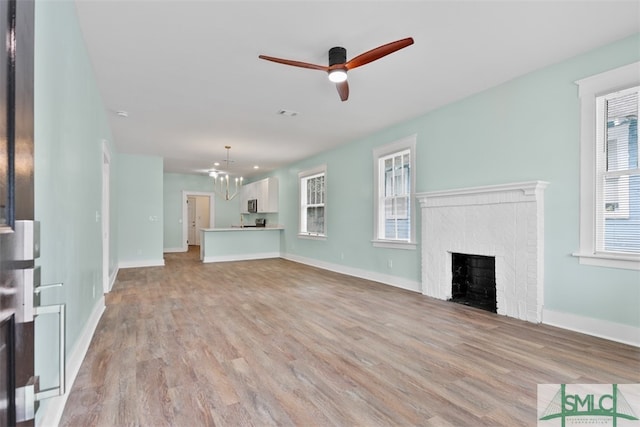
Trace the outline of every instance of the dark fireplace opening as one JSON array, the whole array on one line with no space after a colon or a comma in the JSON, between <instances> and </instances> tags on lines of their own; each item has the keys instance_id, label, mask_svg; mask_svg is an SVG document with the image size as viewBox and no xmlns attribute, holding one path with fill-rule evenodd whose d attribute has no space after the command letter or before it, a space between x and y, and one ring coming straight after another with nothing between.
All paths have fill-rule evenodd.
<instances>
[{"instance_id":1,"label":"dark fireplace opening","mask_svg":"<svg viewBox=\"0 0 640 427\"><path fill-rule=\"evenodd\" d=\"M452 296L451 301L497 313L495 271L495 257L465 254L456 253L452 253Z\"/></svg>"}]
</instances>

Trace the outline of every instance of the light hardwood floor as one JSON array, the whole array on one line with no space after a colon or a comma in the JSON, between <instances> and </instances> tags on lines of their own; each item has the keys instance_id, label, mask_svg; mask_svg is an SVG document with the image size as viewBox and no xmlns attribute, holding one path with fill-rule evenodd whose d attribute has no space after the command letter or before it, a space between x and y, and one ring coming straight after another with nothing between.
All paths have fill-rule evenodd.
<instances>
[{"instance_id":1,"label":"light hardwood floor","mask_svg":"<svg viewBox=\"0 0 640 427\"><path fill-rule=\"evenodd\" d=\"M68 399L61 426L265 426L269 425L290 426L535 426L537 383L640 383L640 349L552 327L528 323L372 282L330 272L279 259L201 265L193 251L182 254L165 254L166 266L121 270L86 357Z\"/></svg>"}]
</instances>

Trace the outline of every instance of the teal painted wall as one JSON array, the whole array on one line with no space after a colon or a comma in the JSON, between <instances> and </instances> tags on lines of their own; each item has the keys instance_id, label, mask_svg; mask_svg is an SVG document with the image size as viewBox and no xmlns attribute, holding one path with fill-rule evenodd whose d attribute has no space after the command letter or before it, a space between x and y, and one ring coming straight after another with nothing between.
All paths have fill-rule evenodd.
<instances>
[{"instance_id":1,"label":"teal painted wall","mask_svg":"<svg viewBox=\"0 0 640 427\"><path fill-rule=\"evenodd\" d=\"M314 259L320 261L397 277L415 283L416 289L420 280L420 246L415 250L372 248L373 230L373 147L393 142L413 133L404 129L392 129L346 145L295 164L276 172L280 185L280 205L279 220L285 227L283 253ZM298 173L323 164L327 164L326 179L327 196L326 203L326 240L313 240L297 237L298 225ZM419 155L421 149L419 136L417 150ZM388 267L390 260L393 267Z\"/></svg>"},{"instance_id":2,"label":"teal painted wall","mask_svg":"<svg viewBox=\"0 0 640 427\"><path fill-rule=\"evenodd\" d=\"M116 190L119 208L117 213L118 229L118 259L121 267L134 265L157 264L163 262L163 159L159 157L119 154L116 172Z\"/></svg>"},{"instance_id":3,"label":"teal painted wall","mask_svg":"<svg viewBox=\"0 0 640 427\"><path fill-rule=\"evenodd\" d=\"M373 226L372 149L412 134L417 134L417 192L534 180L550 181L545 197L545 309L585 316L640 327L640 272L580 265L571 254L578 249L579 223L579 102L575 80L640 60L640 34L527 75L362 139L286 167L275 172L280 181L280 222L286 226L283 242L283 252L295 255L420 282L420 251L372 248ZM327 240L323 241L300 239L296 236L298 220L297 176L298 172L327 163ZM388 268L388 260L392 261L393 268Z\"/></svg>"},{"instance_id":4,"label":"teal painted wall","mask_svg":"<svg viewBox=\"0 0 640 427\"><path fill-rule=\"evenodd\" d=\"M215 207L215 227L229 227L233 224L239 224L240 220L240 198L239 196L231 200L226 201L216 196Z\"/></svg>"},{"instance_id":5,"label":"teal painted wall","mask_svg":"<svg viewBox=\"0 0 640 427\"><path fill-rule=\"evenodd\" d=\"M66 335L66 354L73 350L88 318L102 295L101 197L102 185L102 140L112 141L103 104L98 90L77 21L74 2L51 2L36 1L35 50L35 219L41 222L41 257L35 262L42 268L42 284L64 282L64 287L43 292L43 304L65 303L67 310ZM36 321L36 371L41 377L41 388L47 388L57 384L57 315L39 316ZM113 259L115 254L117 224L112 213L111 241ZM112 210L115 214L116 203L112 196ZM112 154L112 164L118 160Z\"/></svg>"}]
</instances>

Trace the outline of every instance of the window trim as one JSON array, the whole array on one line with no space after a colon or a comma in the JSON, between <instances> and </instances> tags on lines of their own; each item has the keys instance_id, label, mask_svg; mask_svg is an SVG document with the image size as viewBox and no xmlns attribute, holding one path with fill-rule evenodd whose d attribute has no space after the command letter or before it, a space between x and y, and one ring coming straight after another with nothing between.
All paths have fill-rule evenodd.
<instances>
[{"instance_id":1,"label":"window trim","mask_svg":"<svg viewBox=\"0 0 640 427\"><path fill-rule=\"evenodd\" d=\"M298 238L313 240L326 240L327 236L327 164L323 164L313 168L303 171L298 174L298 230L297 234ZM317 233L303 232L301 231L302 219L302 180L319 174L324 174L324 234Z\"/></svg>"},{"instance_id":2,"label":"window trim","mask_svg":"<svg viewBox=\"0 0 640 427\"><path fill-rule=\"evenodd\" d=\"M373 206L374 210L373 214L373 236L372 243L374 247L390 248L397 249L415 250L417 246L416 235L416 209L417 203L415 202L416 186L416 146L417 134L413 134L391 143L373 149ZM379 227L378 229L380 210L380 169L379 162L380 158L405 150L409 150L410 154L410 189L409 198L410 208L409 212L410 218L410 232L409 241L400 240L382 239L379 238Z\"/></svg>"},{"instance_id":3,"label":"window trim","mask_svg":"<svg viewBox=\"0 0 640 427\"><path fill-rule=\"evenodd\" d=\"M596 117L597 113L596 98L606 94L626 89L640 84L640 61L579 80L575 82L579 88L579 96L581 105L580 116L581 123L580 130L580 204L579 209L580 221L579 250L571 255L578 257L580 264L626 269L640 270L640 255L610 252L600 252L596 250L596 202L595 198L596 188Z\"/></svg>"}]
</instances>

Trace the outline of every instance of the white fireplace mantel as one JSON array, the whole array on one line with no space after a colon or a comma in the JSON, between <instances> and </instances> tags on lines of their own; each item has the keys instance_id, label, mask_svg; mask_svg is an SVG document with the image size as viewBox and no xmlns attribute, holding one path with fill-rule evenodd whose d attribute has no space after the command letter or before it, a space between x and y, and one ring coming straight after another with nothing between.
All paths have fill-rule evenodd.
<instances>
[{"instance_id":1,"label":"white fireplace mantel","mask_svg":"<svg viewBox=\"0 0 640 427\"><path fill-rule=\"evenodd\" d=\"M542 192L547 186L549 182L539 181L522 182L478 187L472 187L457 189L435 191L415 194L422 208L438 206L456 206L482 204L497 203L513 203L529 201L534 201L539 198L542 198Z\"/></svg>"},{"instance_id":2,"label":"white fireplace mantel","mask_svg":"<svg viewBox=\"0 0 640 427\"><path fill-rule=\"evenodd\" d=\"M422 294L445 300L451 299L451 284L452 280L451 253L463 253L496 257L496 294L498 314L535 322L542 322L544 275L544 204L543 193L548 183L543 181L526 182L438 191L416 194L422 213Z\"/></svg>"}]
</instances>

